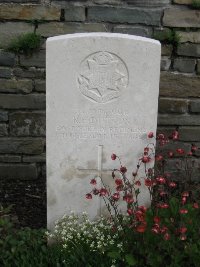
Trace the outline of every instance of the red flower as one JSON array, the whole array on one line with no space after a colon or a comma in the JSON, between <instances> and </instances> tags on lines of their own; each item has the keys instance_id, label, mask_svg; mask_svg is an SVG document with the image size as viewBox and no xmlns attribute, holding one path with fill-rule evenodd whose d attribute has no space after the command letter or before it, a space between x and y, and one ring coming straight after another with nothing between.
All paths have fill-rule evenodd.
<instances>
[{"instance_id":1,"label":"red flower","mask_svg":"<svg viewBox=\"0 0 200 267\"><path fill-rule=\"evenodd\" d=\"M165 184L166 183L166 179L164 177L160 176L156 178L156 181L160 184Z\"/></svg>"},{"instance_id":2,"label":"red flower","mask_svg":"<svg viewBox=\"0 0 200 267\"><path fill-rule=\"evenodd\" d=\"M127 209L127 211L128 215L132 215L133 213L133 209L129 209L131 208Z\"/></svg>"},{"instance_id":3,"label":"red flower","mask_svg":"<svg viewBox=\"0 0 200 267\"><path fill-rule=\"evenodd\" d=\"M144 150L144 152L148 153L149 152L149 148L147 147L145 147Z\"/></svg>"},{"instance_id":4,"label":"red flower","mask_svg":"<svg viewBox=\"0 0 200 267\"><path fill-rule=\"evenodd\" d=\"M170 182L168 185L170 186L168 187L174 188L178 185L174 182Z\"/></svg>"},{"instance_id":5,"label":"red flower","mask_svg":"<svg viewBox=\"0 0 200 267\"><path fill-rule=\"evenodd\" d=\"M86 195L86 199L92 199L92 194L91 193L87 193Z\"/></svg>"},{"instance_id":6,"label":"red flower","mask_svg":"<svg viewBox=\"0 0 200 267\"><path fill-rule=\"evenodd\" d=\"M184 205L186 203L187 199L186 197L182 197L181 203Z\"/></svg>"},{"instance_id":7,"label":"red flower","mask_svg":"<svg viewBox=\"0 0 200 267\"><path fill-rule=\"evenodd\" d=\"M193 155L192 151L191 151L187 153L188 156L192 156Z\"/></svg>"},{"instance_id":8,"label":"red flower","mask_svg":"<svg viewBox=\"0 0 200 267\"><path fill-rule=\"evenodd\" d=\"M117 178L116 180L115 178L115 184L118 186L123 185L123 183L122 179Z\"/></svg>"},{"instance_id":9,"label":"red flower","mask_svg":"<svg viewBox=\"0 0 200 267\"><path fill-rule=\"evenodd\" d=\"M117 158L116 154L113 153L111 156L111 159L114 160Z\"/></svg>"},{"instance_id":10,"label":"red flower","mask_svg":"<svg viewBox=\"0 0 200 267\"><path fill-rule=\"evenodd\" d=\"M136 231L140 233L144 233L146 230L146 224L141 224L136 227Z\"/></svg>"},{"instance_id":11,"label":"red flower","mask_svg":"<svg viewBox=\"0 0 200 267\"><path fill-rule=\"evenodd\" d=\"M147 211L147 207L143 206L139 206L138 209L144 213Z\"/></svg>"},{"instance_id":12,"label":"red flower","mask_svg":"<svg viewBox=\"0 0 200 267\"><path fill-rule=\"evenodd\" d=\"M160 228L158 224L154 224L151 230L153 233L158 234L160 233Z\"/></svg>"},{"instance_id":13,"label":"red flower","mask_svg":"<svg viewBox=\"0 0 200 267\"><path fill-rule=\"evenodd\" d=\"M115 201L118 201L120 197L120 194L117 192L112 195L112 199Z\"/></svg>"},{"instance_id":14,"label":"red flower","mask_svg":"<svg viewBox=\"0 0 200 267\"><path fill-rule=\"evenodd\" d=\"M157 207L162 209L166 209L169 208L169 205L166 203L161 203L156 205L158 206Z\"/></svg>"},{"instance_id":15,"label":"red flower","mask_svg":"<svg viewBox=\"0 0 200 267\"><path fill-rule=\"evenodd\" d=\"M164 236L164 240L167 240L165 241L170 240L170 234L169 233L165 233Z\"/></svg>"},{"instance_id":16,"label":"red flower","mask_svg":"<svg viewBox=\"0 0 200 267\"><path fill-rule=\"evenodd\" d=\"M189 192L186 191L182 193L182 197L189 197Z\"/></svg>"},{"instance_id":17,"label":"red flower","mask_svg":"<svg viewBox=\"0 0 200 267\"><path fill-rule=\"evenodd\" d=\"M135 185L140 186L141 186L141 183L138 179L136 182L135 180Z\"/></svg>"},{"instance_id":18,"label":"red flower","mask_svg":"<svg viewBox=\"0 0 200 267\"><path fill-rule=\"evenodd\" d=\"M163 156L161 155L156 155L155 158L156 161L160 161L163 160Z\"/></svg>"},{"instance_id":19,"label":"red flower","mask_svg":"<svg viewBox=\"0 0 200 267\"><path fill-rule=\"evenodd\" d=\"M168 230L169 229L165 226L163 226L160 230L161 234L163 234L167 232Z\"/></svg>"},{"instance_id":20,"label":"red flower","mask_svg":"<svg viewBox=\"0 0 200 267\"><path fill-rule=\"evenodd\" d=\"M162 140L166 138L165 137L164 134L158 134L157 138L158 140Z\"/></svg>"},{"instance_id":21,"label":"red flower","mask_svg":"<svg viewBox=\"0 0 200 267\"><path fill-rule=\"evenodd\" d=\"M191 146L191 151L194 152L198 150L198 147L194 145Z\"/></svg>"},{"instance_id":22,"label":"red flower","mask_svg":"<svg viewBox=\"0 0 200 267\"><path fill-rule=\"evenodd\" d=\"M179 210L179 213L182 214L187 214L188 212L188 210L183 208Z\"/></svg>"},{"instance_id":23,"label":"red flower","mask_svg":"<svg viewBox=\"0 0 200 267\"><path fill-rule=\"evenodd\" d=\"M145 178L145 184L147 187L151 187L153 184L153 183L152 179L147 178L146 180Z\"/></svg>"},{"instance_id":24,"label":"red flower","mask_svg":"<svg viewBox=\"0 0 200 267\"><path fill-rule=\"evenodd\" d=\"M91 179L90 184L95 185L97 184L96 179Z\"/></svg>"},{"instance_id":25,"label":"red flower","mask_svg":"<svg viewBox=\"0 0 200 267\"><path fill-rule=\"evenodd\" d=\"M171 151L170 152L169 150L168 155L171 159L174 155L175 154Z\"/></svg>"},{"instance_id":26,"label":"red flower","mask_svg":"<svg viewBox=\"0 0 200 267\"><path fill-rule=\"evenodd\" d=\"M184 227L181 227L178 229L179 233L184 234L187 232L187 228L183 226Z\"/></svg>"},{"instance_id":27,"label":"red flower","mask_svg":"<svg viewBox=\"0 0 200 267\"><path fill-rule=\"evenodd\" d=\"M162 191L159 193L162 198L164 196L167 195L167 192L163 191Z\"/></svg>"},{"instance_id":28,"label":"red flower","mask_svg":"<svg viewBox=\"0 0 200 267\"><path fill-rule=\"evenodd\" d=\"M198 209L199 209L199 204L197 203L193 203L193 208Z\"/></svg>"},{"instance_id":29,"label":"red flower","mask_svg":"<svg viewBox=\"0 0 200 267\"><path fill-rule=\"evenodd\" d=\"M176 130L172 132L172 139L174 140L178 140L179 138L179 134L177 130Z\"/></svg>"},{"instance_id":30,"label":"red flower","mask_svg":"<svg viewBox=\"0 0 200 267\"><path fill-rule=\"evenodd\" d=\"M104 196L108 194L108 193L107 189L103 188L101 188L100 191L100 196Z\"/></svg>"},{"instance_id":31,"label":"red flower","mask_svg":"<svg viewBox=\"0 0 200 267\"><path fill-rule=\"evenodd\" d=\"M176 152L181 155L183 155L185 153L184 149L180 148L176 149Z\"/></svg>"},{"instance_id":32,"label":"red flower","mask_svg":"<svg viewBox=\"0 0 200 267\"><path fill-rule=\"evenodd\" d=\"M127 168L125 166L121 166L120 168L120 172L124 174L125 173L127 172Z\"/></svg>"},{"instance_id":33,"label":"red flower","mask_svg":"<svg viewBox=\"0 0 200 267\"><path fill-rule=\"evenodd\" d=\"M148 134L148 138L153 138L154 135L153 132L149 132Z\"/></svg>"},{"instance_id":34,"label":"red flower","mask_svg":"<svg viewBox=\"0 0 200 267\"><path fill-rule=\"evenodd\" d=\"M160 217L157 216L156 215L153 219L156 224L159 224L161 220Z\"/></svg>"},{"instance_id":35,"label":"red flower","mask_svg":"<svg viewBox=\"0 0 200 267\"><path fill-rule=\"evenodd\" d=\"M143 156L141 159L143 163L149 163L151 160L152 159L148 156Z\"/></svg>"}]
</instances>

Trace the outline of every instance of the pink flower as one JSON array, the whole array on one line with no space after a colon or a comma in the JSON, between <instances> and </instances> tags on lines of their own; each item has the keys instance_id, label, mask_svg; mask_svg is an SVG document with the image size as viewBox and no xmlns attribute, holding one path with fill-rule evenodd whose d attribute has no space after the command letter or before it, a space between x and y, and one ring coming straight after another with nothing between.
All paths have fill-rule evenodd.
<instances>
[{"instance_id":1,"label":"pink flower","mask_svg":"<svg viewBox=\"0 0 200 267\"><path fill-rule=\"evenodd\" d=\"M179 210L179 213L182 214L187 214L188 212L188 210L183 208Z\"/></svg>"},{"instance_id":2,"label":"pink flower","mask_svg":"<svg viewBox=\"0 0 200 267\"><path fill-rule=\"evenodd\" d=\"M103 188L101 188L100 191L100 196L104 196L108 194L108 193L107 189Z\"/></svg>"},{"instance_id":3,"label":"pink flower","mask_svg":"<svg viewBox=\"0 0 200 267\"><path fill-rule=\"evenodd\" d=\"M198 147L194 145L191 146L191 151L194 152L198 150Z\"/></svg>"},{"instance_id":4,"label":"pink flower","mask_svg":"<svg viewBox=\"0 0 200 267\"><path fill-rule=\"evenodd\" d=\"M170 234L169 233L165 233L164 236L164 240L167 240L165 241L170 240Z\"/></svg>"},{"instance_id":5,"label":"pink flower","mask_svg":"<svg viewBox=\"0 0 200 267\"><path fill-rule=\"evenodd\" d=\"M156 155L155 158L156 161L160 161L163 160L163 156L161 155Z\"/></svg>"},{"instance_id":6,"label":"pink flower","mask_svg":"<svg viewBox=\"0 0 200 267\"><path fill-rule=\"evenodd\" d=\"M116 154L113 153L111 156L111 159L114 160L117 158Z\"/></svg>"},{"instance_id":7,"label":"pink flower","mask_svg":"<svg viewBox=\"0 0 200 267\"><path fill-rule=\"evenodd\" d=\"M149 132L148 134L148 138L153 138L154 136L153 132Z\"/></svg>"},{"instance_id":8,"label":"pink flower","mask_svg":"<svg viewBox=\"0 0 200 267\"><path fill-rule=\"evenodd\" d=\"M133 215L133 209L129 209L131 208L127 209L128 216L129 215Z\"/></svg>"},{"instance_id":9,"label":"pink flower","mask_svg":"<svg viewBox=\"0 0 200 267\"><path fill-rule=\"evenodd\" d=\"M169 184L169 187L174 188L178 185L174 182L169 182L168 186Z\"/></svg>"},{"instance_id":10,"label":"pink flower","mask_svg":"<svg viewBox=\"0 0 200 267\"><path fill-rule=\"evenodd\" d=\"M115 180L115 184L118 186L123 185L123 183L122 179L118 178L116 179Z\"/></svg>"},{"instance_id":11,"label":"pink flower","mask_svg":"<svg viewBox=\"0 0 200 267\"><path fill-rule=\"evenodd\" d=\"M171 159L174 155L175 154L171 151L170 152L169 150L168 155Z\"/></svg>"},{"instance_id":12,"label":"pink flower","mask_svg":"<svg viewBox=\"0 0 200 267\"><path fill-rule=\"evenodd\" d=\"M178 229L179 233L184 234L187 232L187 228L183 226L184 227L181 227Z\"/></svg>"},{"instance_id":13,"label":"pink flower","mask_svg":"<svg viewBox=\"0 0 200 267\"><path fill-rule=\"evenodd\" d=\"M88 200L92 199L92 194L91 193L87 193L86 195L86 199L90 199Z\"/></svg>"},{"instance_id":14,"label":"pink flower","mask_svg":"<svg viewBox=\"0 0 200 267\"><path fill-rule=\"evenodd\" d=\"M160 176L156 178L156 181L160 184L165 184L166 183L166 179L164 177Z\"/></svg>"},{"instance_id":15,"label":"pink flower","mask_svg":"<svg viewBox=\"0 0 200 267\"><path fill-rule=\"evenodd\" d=\"M136 182L135 180L135 185L140 186L141 186L141 183L138 179Z\"/></svg>"},{"instance_id":16,"label":"pink flower","mask_svg":"<svg viewBox=\"0 0 200 267\"><path fill-rule=\"evenodd\" d=\"M172 132L172 139L174 140L178 140L179 138L179 134L177 130L176 130Z\"/></svg>"},{"instance_id":17,"label":"pink flower","mask_svg":"<svg viewBox=\"0 0 200 267\"><path fill-rule=\"evenodd\" d=\"M118 201L120 198L120 194L117 192L112 195L112 199L115 201Z\"/></svg>"},{"instance_id":18,"label":"pink flower","mask_svg":"<svg viewBox=\"0 0 200 267\"><path fill-rule=\"evenodd\" d=\"M95 185L97 184L96 179L91 179L90 184Z\"/></svg>"},{"instance_id":19,"label":"pink flower","mask_svg":"<svg viewBox=\"0 0 200 267\"><path fill-rule=\"evenodd\" d=\"M143 163L149 163L151 160L152 159L148 156L143 156L141 159Z\"/></svg>"},{"instance_id":20,"label":"pink flower","mask_svg":"<svg viewBox=\"0 0 200 267\"><path fill-rule=\"evenodd\" d=\"M163 209L168 209L169 207L170 206L166 203L161 203L156 205L158 206L156 207Z\"/></svg>"},{"instance_id":21,"label":"pink flower","mask_svg":"<svg viewBox=\"0 0 200 267\"><path fill-rule=\"evenodd\" d=\"M189 192L186 191L182 193L182 197L189 197Z\"/></svg>"},{"instance_id":22,"label":"pink flower","mask_svg":"<svg viewBox=\"0 0 200 267\"><path fill-rule=\"evenodd\" d=\"M176 152L181 155L183 155L185 153L184 149L180 148L176 149Z\"/></svg>"},{"instance_id":23,"label":"pink flower","mask_svg":"<svg viewBox=\"0 0 200 267\"><path fill-rule=\"evenodd\" d=\"M159 224L161 220L160 217L157 216L156 215L153 219L156 224Z\"/></svg>"},{"instance_id":24,"label":"pink flower","mask_svg":"<svg viewBox=\"0 0 200 267\"><path fill-rule=\"evenodd\" d=\"M182 234L180 237L180 241L181 240L183 241L187 239L186 235Z\"/></svg>"},{"instance_id":25,"label":"pink flower","mask_svg":"<svg viewBox=\"0 0 200 267\"><path fill-rule=\"evenodd\" d=\"M198 209L199 209L199 204L197 203L193 203L193 208Z\"/></svg>"}]
</instances>

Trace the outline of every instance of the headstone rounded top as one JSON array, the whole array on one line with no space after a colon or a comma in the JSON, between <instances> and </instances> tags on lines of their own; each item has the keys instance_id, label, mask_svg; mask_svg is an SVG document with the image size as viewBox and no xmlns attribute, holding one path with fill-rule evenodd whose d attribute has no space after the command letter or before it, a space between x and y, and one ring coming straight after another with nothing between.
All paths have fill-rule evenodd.
<instances>
[{"instance_id":1,"label":"headstone rounded top","mask_svg":"<svg viewBox=\"0 0 200 267\"><path fill-rule=\"evenodd\" d=\"M144 37L133 35L117 33L112 33L98 32L94 32L92 33L78 33L61 35L53 37L49 37L47 40L47 42L57 41L60 40L78 38L90 38L94 37L99 38L112 38L127 39L131 40L147 42L161 46L160 42L154 39Z\"/></svg>"}]
</instances>

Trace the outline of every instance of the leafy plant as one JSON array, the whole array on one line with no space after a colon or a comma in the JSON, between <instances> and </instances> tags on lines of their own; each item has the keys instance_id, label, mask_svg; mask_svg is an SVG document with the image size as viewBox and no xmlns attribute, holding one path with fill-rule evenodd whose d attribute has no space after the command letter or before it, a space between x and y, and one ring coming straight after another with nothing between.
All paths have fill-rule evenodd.
<instances>
[{"instance_id":1,"label":"leafy plant","mask_svg":"<svg viewBox=\"0 0 200 267\"><path fill-rule=\"evenodd\" d=\"M165 30L158 32L154 33L153 38L160 41L165 44L171 44L176 47L178 46L180 42L180 38L181 38L179 34L174 30L171 30L167 29L169 30Z\"/></svg>"},{"instance_id":2,"label":"leafy plant","mask_svg":"<svg viewBox=\"0 0 200 267\"><path fill-rule=\"evenodd\" d=\"M195 9L200 9L200 0L193 0L191 6Z\"/></svg>"},{"instance_id":3,"label":"leafy plant","mask_svg":"<svg viewBox=\"0 0 200 267\"><path fill-rule=\"evenodd\" d=\"M35 50L39 49L41 42L41 36L35 33L26 33L12 40L10 44L8 46L6 50L17 54L22 53L27 54L25 55L32 54Z\"/></svg>"}]
</instances>

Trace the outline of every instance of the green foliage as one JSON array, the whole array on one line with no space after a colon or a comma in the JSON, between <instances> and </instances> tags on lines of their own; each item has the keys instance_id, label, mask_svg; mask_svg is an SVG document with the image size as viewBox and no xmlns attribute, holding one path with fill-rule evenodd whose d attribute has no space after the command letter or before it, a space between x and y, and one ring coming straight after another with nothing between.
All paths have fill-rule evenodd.
<instances>
[{"instance_id":1,"label":"green foliage","mask_svg":"<svg viewBox=\"0 0 200 267\"><path fill-rule=\"evenodd\" d=\"M35 50L39 49L41 42L41 36L35 33L26 33L12 40L11 42L6 49L8 51L13 52L17 54L22 53L27 54L25 55L32 54Z\"/></svg>"},{"instance_id":2,"label":"green foliage","mask_svg":"<svg viewBox=\"0 0 200 267\"><path fill-rule=\"evenodd\" d=\"M165 44L171 44L176 47L179 45L180 41L180 37L178 33L174 30L163 30L163 31L155 33L154 32L153 38L160 41Z\"/></svg>"},{"instance_id":3,"label":"green foliage","mask_svg":"<svg viewBox=\"0 0 200 267\"><path fill-rule=\"evenodd\" d=\"M200 9L200 0L193 0L191 6L195 9Z\"/></svg>"}]
</instances>

